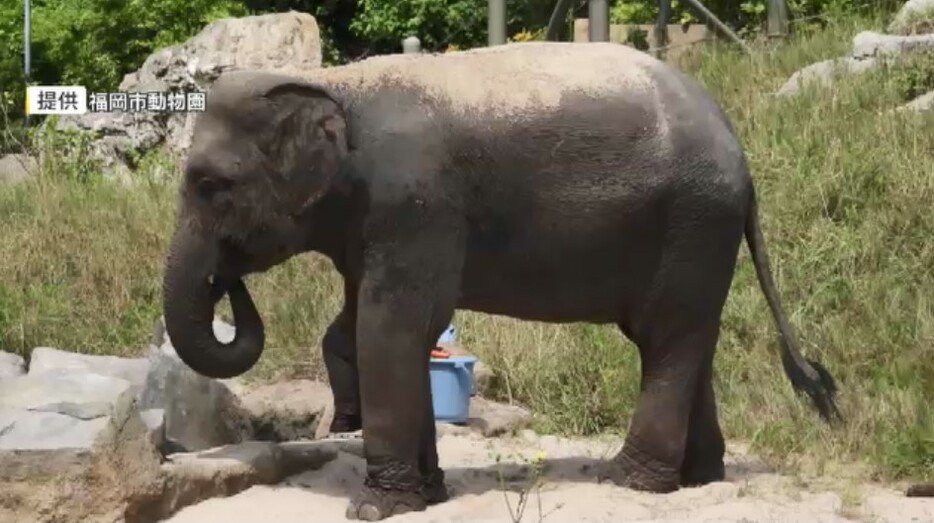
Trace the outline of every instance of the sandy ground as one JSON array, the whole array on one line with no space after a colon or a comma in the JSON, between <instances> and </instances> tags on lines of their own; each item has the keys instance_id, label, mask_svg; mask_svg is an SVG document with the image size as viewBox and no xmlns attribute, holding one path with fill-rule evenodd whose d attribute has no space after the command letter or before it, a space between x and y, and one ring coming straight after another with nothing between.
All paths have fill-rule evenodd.
<instances>
[{"instance_id":1,"label":"sandy ground","mask_svg":"<svg viewBox=\"0 0 934 523\"><path fill-rule=\"evenodd\" d=\"M453 498L424 512L401 515L388 520L410 523L425 522L610 522L838 523L851 522L934 523L934 499L905 498L901 492L870 485L820 487L833 482L803 480L776 474L737 445L729 445L727 481L661 495L642 493L595 481L599 461L615 454L622 442L610 440L572 440L528 433L509 439L487 439L472 433L454 431L439 436L439 454ZM261 521L302 522L342 522L349 497L362 482L364 463L359 457L344 453L321 469L292 476L278 486L256 486L229 498L213 499L185 508L164 523L253 523ZM537 474L527 463L544 455L545 468ZM520 490L529 492L523 514L517 518ZM529 489L537 477L541 487Z\"/></svg>"}]
</instances>

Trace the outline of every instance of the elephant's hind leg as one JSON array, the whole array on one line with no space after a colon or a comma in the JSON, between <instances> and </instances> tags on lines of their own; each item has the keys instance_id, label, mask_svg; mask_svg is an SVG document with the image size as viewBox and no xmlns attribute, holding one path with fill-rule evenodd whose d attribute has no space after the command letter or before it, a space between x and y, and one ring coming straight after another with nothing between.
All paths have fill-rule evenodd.
<instances>
[{"instance_id":1,"label":"elephant's hind leg","mask_svg":"<svg viewBox=\"0 0 934 523\"><path fill-rule=\"evenodd\" d=\"M715 445L719 439L712 393L708 388L710 377L709 370L719 333L721 312L729 290L742 233L742 218L726 209L721 214L708 209L702 214L681 208L673 218L668 240L660 264L641 308L619 323L638 346L642 363L641 392L624 446L610 466L609 478L622 486L654 492L670 492L678 489L685 471L716 475L716 459L707 459L717 453L717 448L700 450L700 446L708 441Z\"/></svg>"},{"instance_id":2,"label":"elephant's hind leg","mask_svg":"<svg viewBox=\"0 0 934 523\"><path fill-rule=\"evenodd\" d=\"M690 415L685 453L680 472L681 486L695 486L723 480L725 476L723 456L725 452L725 445L718 419L712 380L712 366L713 354L711 353L700 374L696 388L696 394Z\"/></svg>"},{"instance_id":3,"label":"elephant's hind leg","mask_svg":"<svg viewBox=\"0 0 934 523\"><path fill-rule=\"evenodd\" d=\"M343 308L328 328L322 340L323 357L334 399L334 416L329 429L331 433L353 432L362 429L362 424L359 385L359 375L357 367L356 328L356 287L347 282L345 286L345 302Z\"/></svg>"}]
</instances>

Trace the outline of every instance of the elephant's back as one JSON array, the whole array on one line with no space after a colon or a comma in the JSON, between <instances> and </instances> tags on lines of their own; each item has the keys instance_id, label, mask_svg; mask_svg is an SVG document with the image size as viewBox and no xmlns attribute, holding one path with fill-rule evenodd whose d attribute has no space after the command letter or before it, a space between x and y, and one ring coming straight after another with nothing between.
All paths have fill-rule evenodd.
<instances>
[{"instance_id":1,"label":"elephant's back","mask_svg":"<svg viewBox=\"0 0 934 523\"><path fill-rule=\"evenodd\" d=\"M572 44L568 43L536 42L498 46L444 54L400 55L379 56L351 64L317 71L315 75L352 100L366 100L388 91L416 96L420 101L470 114L494 113L498 116L515 116L522 113L537 113L558 108L570 97L584 97L592 99L609 99L623 95L631 97L652 92L659 74L671 74L666 66L647 54L623 45L607 43Z\"/></svg>"}]
</instances>

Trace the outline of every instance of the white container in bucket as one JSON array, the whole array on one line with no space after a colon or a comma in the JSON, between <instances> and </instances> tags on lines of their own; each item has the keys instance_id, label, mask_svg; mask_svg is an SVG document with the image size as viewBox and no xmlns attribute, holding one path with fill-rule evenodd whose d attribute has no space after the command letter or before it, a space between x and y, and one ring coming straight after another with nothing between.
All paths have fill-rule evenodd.
<instances>
[{"instance_id":1,"label":"white container in bucket","mask_svg":"<svg viewBox=\"0 0 934 523\"><path fill-rule=\"evenodd\" d=\"M432 358L430 362L430 378L434 416L436 421L459 423L465 422L468 418L470 397L473 391L473 368L478 358L472 356L451 356L447 358Z\"/></svg>"}]
</instances>

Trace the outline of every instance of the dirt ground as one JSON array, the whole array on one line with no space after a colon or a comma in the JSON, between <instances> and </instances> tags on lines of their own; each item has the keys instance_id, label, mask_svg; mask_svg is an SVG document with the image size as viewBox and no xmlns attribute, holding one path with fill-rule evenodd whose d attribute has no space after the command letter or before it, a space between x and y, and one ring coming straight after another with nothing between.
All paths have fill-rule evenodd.
<instances>
[{"instance_id":1,"label":"dirt ground","mask_svg":"<svg viewBox=\"0 0 934 523\"><path fill-rule=\"evenodd\" d=\"M805 479L777 474L736 444L729 444L726 481L658 496L596 482L598 462L615 454L622 442L609 439L566 439L527 433L511 438L486 438L474 433L453 430L439 436L439 454L453 498L424 512L400 515L389 520L411 523L424 522L613 522L836 523L853 522L934 523L934 499L906 498L901 491L865 484L850 484L830 478ZM227 498L208 500L184 509L163 523L229 523L265 521L302 522L343 521L348 498L362 482L364 463L358 456L344 453L321 469L296 475L277 486L257 486ZM520 515L520 494L528 492ZM535 465L538 458L544 466Z\"/></svg>"}]
</instances>

